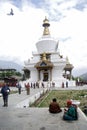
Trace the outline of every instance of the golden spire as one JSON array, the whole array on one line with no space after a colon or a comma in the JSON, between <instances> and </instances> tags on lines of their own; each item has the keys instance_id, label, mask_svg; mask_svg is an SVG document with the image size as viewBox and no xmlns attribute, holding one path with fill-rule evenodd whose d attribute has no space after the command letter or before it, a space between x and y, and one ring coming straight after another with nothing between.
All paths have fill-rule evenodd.
<instances>
[{"instance_id":1,"label":"golden spire","mask_svg":"<svg viewBox=\"0 0 87 130\"><path fill-rule=\"evenodd\" d=\"M49 21L46 17L45 15L45 20L43 20L43 26L44 28L43 35L50 35L49 29L50 23L49 25Z\"/></svg>"},{"instance_id":2,"label":"golden spire","mask_svg":"<svg viewBox=\"0 0 87 130\"><path fill-rule=\"evenodd\" d=\"M44 61L48 60L46 58L46 53L44 52L42 56L42 60Z\"/></svg>"}]
</instances>

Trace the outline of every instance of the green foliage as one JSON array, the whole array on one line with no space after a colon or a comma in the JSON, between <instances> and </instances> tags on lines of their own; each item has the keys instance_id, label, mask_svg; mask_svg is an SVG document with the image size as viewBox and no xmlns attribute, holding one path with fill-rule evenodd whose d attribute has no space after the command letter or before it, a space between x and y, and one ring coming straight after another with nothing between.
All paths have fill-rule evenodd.
<instances>
[{"instance_id":1,"label":"green foliage","mask_svg":"<svg viewBox=\"0 0 87 130\"><path fill-rule=\"evenodd\" d=\"M84 106L82 105L87 105L87 99L86 94L87 96L87 90L53 90L48 93L50 94L45 95L45 96L42 100L38 100L41 102L37 102L39 103L35 106L38 107L49 107L49 105L53 98L56 98L61 107L65 107L66 105L66 101L70 99L75 100L79 100L80 102L80 106L78 107L82 108Z\"/></svg>"},{"instance_id":2,"label":"green foliage","mask_svg":"<svg viewBox=\"0 0 87 130\"><path fill-rule=\"evenodd\" d=\"M15 72L15 75L17 76L21 76L23 75L19 72Z\"/></svg>"},{"instance_id":3,"label":"green foliage","mask_svg":"<svg viewBox=\"0 0 87 130\"><path fill-rule=\"evenodd\" d=\"M0 72L0 78L3 79L7 77L10 78L8 77L15 76L22 76L22 74L21 73L14 70L9 70L11 71L7 70L9 71L4 71Z\"/></svg>"}]
</instances>

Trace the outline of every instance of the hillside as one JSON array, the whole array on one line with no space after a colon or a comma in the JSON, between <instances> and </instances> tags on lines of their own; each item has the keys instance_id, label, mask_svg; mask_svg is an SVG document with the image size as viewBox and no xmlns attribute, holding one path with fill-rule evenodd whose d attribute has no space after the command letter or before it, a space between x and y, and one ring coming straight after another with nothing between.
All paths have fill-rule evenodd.
<instances>
[{"instance_id":1,"label":"hillside","mask_svg":"<svg viewBox=\"0 0 87 130\"><path fill-rule=\"evenodd\" d=\"M74 68L72 72L72 74L75 78L76 77L82 76L87 73L87 67L82 67L80 68Z\"/></svg>"},{"instance_id":2,"label":"hillside","mask_svg":"<svg viewBox=\"0 0 87 130\"><path fill-rule=\"evenodd\" d=\"M87 81L87 73L83 74L79 76L85 81Z\"/></svg>"},{"instance_id":3,"label":"hillside","mask_svg":"<svg viewBox=\"0 0 87 130\"><path fill-rule=\"evenodd\" d=\"M16 63L12 61L8 61L0 60L0 69L7 69L12 68L10 69L15 69L19 72L22 72L23 66Z\"/></svg>"}]
</instances>

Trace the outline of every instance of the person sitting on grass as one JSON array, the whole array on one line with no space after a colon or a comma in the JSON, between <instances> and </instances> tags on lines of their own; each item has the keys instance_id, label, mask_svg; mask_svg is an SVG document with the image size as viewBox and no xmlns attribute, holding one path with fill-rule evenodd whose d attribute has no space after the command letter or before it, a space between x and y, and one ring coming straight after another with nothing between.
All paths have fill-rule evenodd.
<instances>
[{"instance_id":1,"label":"person sitting on grass","mask_svg":"<svg viewBox=\"0 0 87 130\"><path fill-rule=\"evenodd\" d=\"M67 106L64 110L63 120L69 120L67 121L77 120L78 118L77 106L72 104L72 101L70 100L67 101Z\"/></svg>"},{"instance_id":2,"label":"person sitting on grass","mask_svg":"<svg viewBox=\"0 0 87 130\"><path fill-rule=\"evenodd\" d=\"M56 98L53 98L52 101L49 106L49 112L52 113L58 113L62 111L58 103L57 102Z\"/></svg>"}]
</instances>

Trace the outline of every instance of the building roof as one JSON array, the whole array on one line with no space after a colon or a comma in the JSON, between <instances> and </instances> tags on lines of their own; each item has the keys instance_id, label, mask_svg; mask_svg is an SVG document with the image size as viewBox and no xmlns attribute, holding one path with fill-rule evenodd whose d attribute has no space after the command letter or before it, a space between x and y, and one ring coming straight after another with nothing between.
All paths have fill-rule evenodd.
<instances>
[{"instance_id":1,"label":"building roof","mask_svg":"<svg viewBox=\"0 0 87 130\"><path fill-rule=\"evenodd\" d=\"M8 69L4 68L0 68L0 71L16 71L16 69L10 68L6 68Z\"/></svg>"},{"instance_id":2,"label":"building roof","mask_svg":"<svg viewBox=\"0 0 87 130\"><path fill-rule=\"evenodd\" d=\"M64 70L68 70L69 71L73 69L75 67L71 64L70 63L68 57L66 57L66 66L65 64Z\"/></svg>"},{"instance_id":3,"label":"building roof","mask_svg":"<svg viewBox=\"0 0 87 130\"><path fill-rule=\"evenodd\" d=\"M66 67L65 65L64 70L71 70L75 67L73 65L69 63L70 64L66 64Z\"/></svg>"}]
</instances>

